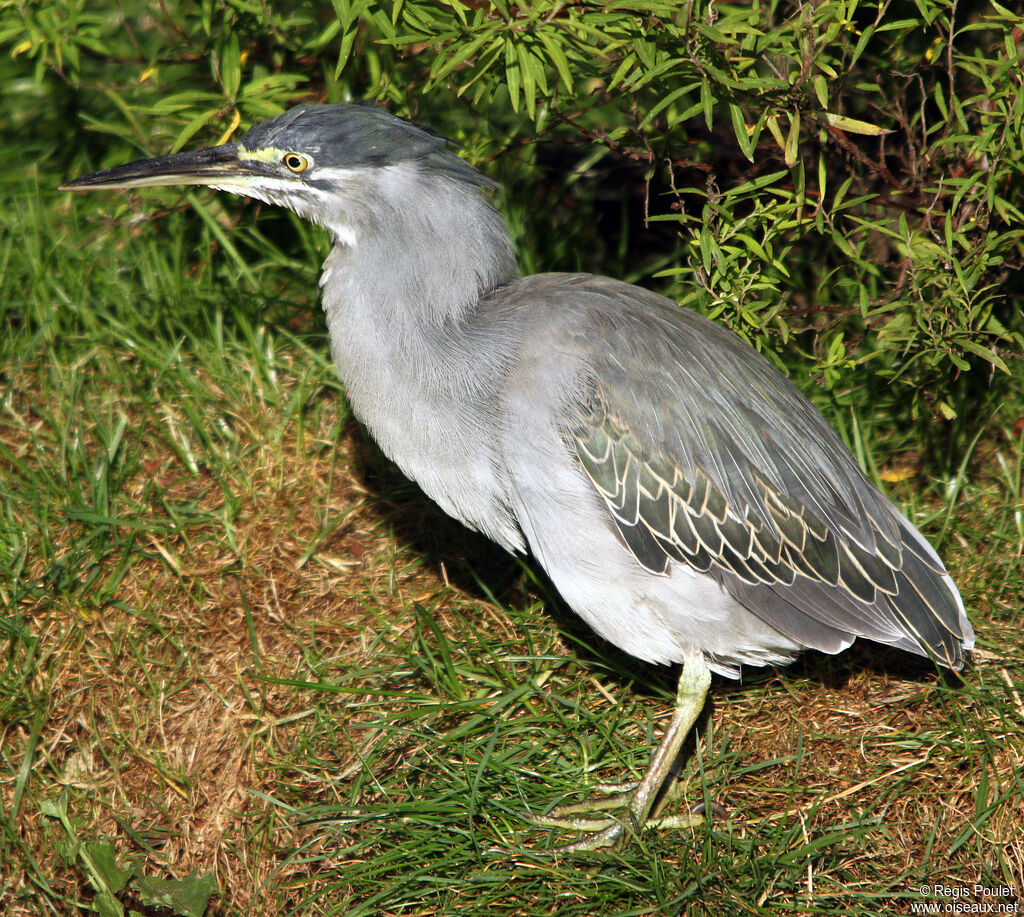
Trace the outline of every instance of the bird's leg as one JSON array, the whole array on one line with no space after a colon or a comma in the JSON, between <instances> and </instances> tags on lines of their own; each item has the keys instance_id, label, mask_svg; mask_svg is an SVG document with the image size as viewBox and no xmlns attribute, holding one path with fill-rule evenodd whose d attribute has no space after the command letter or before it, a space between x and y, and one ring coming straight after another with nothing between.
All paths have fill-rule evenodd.
<instances>
[{"instance_id":1,"label":"bird's leg","mask_svg":"<svg viewBox=\"0 0 1024 917\"><path fill-rule=\"evenodd\" d=\"M710 673L702 653L696 652L686 655L678 684L675 709L671 720L642 778L631 791L607 799L561 807L548 816L528 816L527 820L540 827L589 832L579 840L555 849L552 853L565 853L596 849L618 843L624 834L625 822L608 816L599 818L589 817L583 814L621 805L626 806L631 826L637 830L649 823L652 813L658 809L670 787L671 771L686 738L703 709L710 684ZM687 823L685 819L671 819L672 827L682 827ZM688 823L695 824L702 820L702 816L694 816Z\"/></svg>"}]
</instances>

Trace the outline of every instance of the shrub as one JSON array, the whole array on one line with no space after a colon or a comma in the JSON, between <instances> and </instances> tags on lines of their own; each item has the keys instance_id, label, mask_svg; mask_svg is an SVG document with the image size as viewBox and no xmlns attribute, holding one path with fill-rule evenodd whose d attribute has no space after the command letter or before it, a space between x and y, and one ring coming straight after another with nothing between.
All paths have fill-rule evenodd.
<instances>
[{"instance_id":1,"label":"shrub","mask_svg":"<svg viewBox=\"0 0 1024 917\"><path fill-rule=\"evenodd\" d=\"M980 422L1021 368L1020 268L1024 234L1024 103L1019 16L995 2L820 0L726 5L712 2L377 2L354 0L292 4L171 0L160 4L59 2L6 8L0 14L0 38L12 51L6 74L31 84L38 106L57 113L71 142L58 153L66 171L123 160L133 149L146 155L217 140L300 101L370 97L442 129L511 189L506 207L520 240L526 269L590 269L651 283L688 306L721 318L758 346L812 376L826 400L878 417L914 415L964 435Z\"/></svg>"}]
</instances>

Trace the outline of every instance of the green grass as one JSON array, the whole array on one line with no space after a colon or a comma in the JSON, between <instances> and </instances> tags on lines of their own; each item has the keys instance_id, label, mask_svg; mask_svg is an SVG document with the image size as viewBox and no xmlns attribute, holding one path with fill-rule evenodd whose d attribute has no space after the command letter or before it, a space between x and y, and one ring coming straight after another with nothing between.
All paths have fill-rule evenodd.
<instances>
[{"instance_id":1,"label":"green grass","mask_svg":"<svg viewBox=\"0 0 1024 917\"><path fill-rule=\"evenodd\" d=\"M214 914L876 914L908 912L921 884L1020 884L1024 863L1024 660L1019 639L1024 603L1021 390L988 425L956 478L931 481L865 416L844 431L874 473L903 470L891 488L946 556L978 630L980 652L961 680L894 653L859 646L838 658L808 657L786 671L751 672L742 684L714 681L712 718L683 766L687 805L714 801L725 813L697 830L644 833L624 852L553 861L543 851L558 839L525 826L518 815L582 796L597 783L639 774L669 711L671 674L633 663L589 634L529 571L446 520L371 447L346 410L314 299L323 238L285 218L256 221L253 208L198 194L192 211L174 194L72 200L51 190L64 176L42 171L27 186L7 184L0 200L3 336L0 342L0 604L0 904L9 915L87 914L118 869L132 876L114 897L144 913L164 914L151 881L212 874Z\"/></svg>"}]
</instances>

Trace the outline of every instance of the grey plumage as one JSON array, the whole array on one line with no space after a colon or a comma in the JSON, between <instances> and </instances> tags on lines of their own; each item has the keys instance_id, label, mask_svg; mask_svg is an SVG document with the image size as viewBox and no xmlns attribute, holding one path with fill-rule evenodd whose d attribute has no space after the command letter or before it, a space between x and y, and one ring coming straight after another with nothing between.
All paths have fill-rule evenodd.
<instances>
[{"instance_id":1,"label":"grey plumage","mask_svg":"<svg viewBox=\"0 0 1024 917\"><path fill-rule=\"evenodd\" d=\"M974 638L958 593L937 555L907 519L867 481L840 440L809 401L771 365L729 331L638 287L591 275L546 274L520 278L504 222L487 200L488 182L430 130L367 106L331 105L297 108L254 128L236 144L119 167L69 184L74 190L176 183L205 184L279 204L327 227L335 241L321 278L333 354L353 409L385 452L447 512L511 550L535 555L565 599L599 634L643 660L686 663L676 717L657 760L629 807L636 821L646 820L680 743L703 703L705 665L733 677L741 664L780 663L809 648L835 654L861 636L959 667ZM576 847L612 842L623 830L612 824Z\"/></svg>"},{"instance_id":2,"label":"grey plumage","mask_svg":"<svg viewBox=\"0 0 1024 917\"><path fill-rule=\"evenodd\" d=\"M374 169L391 167L404 162L415 161L426 167L449 175L458 180L485 187L493 187L494 183L463 160L448 151L449 141L426 126L398 117L371 105L356 104L348 106L296 106L279 117L254 125L238 143L241 148L251 151L274 148L286 151L298 150L312 155L319 167L334 169ZM330 182L311 175L307 181L310 185L330 188Z\"/></svg>"},{"instance_id":3,"label":"grey plumage","mask_svg":"<svg viewBox=\"0 0 1024 917\"><path fill-rule=\"evenodd\" d=\"M675 560L708 574L763 621L802 646L835 653L859 636L918 652L927 647L949 665L960 665L966 621L956 592L939 561L902 514L867 481L833 430L793 386L736 336L694 314L674 308L650 294L603 280L593 294L614 302L631 301L627 316L593 329L592 393L576 439L579 459L606 502L631 553L652 572L667 573ZM631 363L644 367L644 400L635 399L630 389L635 383L611 355L631 350ZM589 311L597 326L603 314L596 307ZM579 280L585 290L595 282Z\"/></svg>"}]
</instances>

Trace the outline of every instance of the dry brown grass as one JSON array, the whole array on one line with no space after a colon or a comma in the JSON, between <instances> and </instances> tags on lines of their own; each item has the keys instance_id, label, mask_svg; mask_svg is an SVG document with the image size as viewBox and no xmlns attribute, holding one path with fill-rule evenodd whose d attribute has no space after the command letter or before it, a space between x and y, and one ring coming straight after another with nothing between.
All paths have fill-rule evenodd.
<instances>
[{"instance_id":1,"label":"dry brown grass","mask_svg":"<svg viewBox=\"0 0 1024 917\"><path fill-rule=\"evenodd\" d=\"M439 575L396 548L353 468L354 457L366 450L355 428L346 429L334 453L332 438L337 416L324 410L316 429L306 431L309 450L265 443L247 455L240 511L234 521L235 547L214 532L145 533L112 603L95 612L48 597L20 610L35 625L40 657L51 663L38 669L36 689L50 698L35 765L43 793L74 789L82 836L117 838L124 854L148 845L152 870L215 872L220 887L232 890L233 905L247 909L246 890L258 888L279 868L277 862L249 862L243 838L259 803L252 793L271 791L276 777L267 764L287 755L291 728L310 714L303 693L267 680L264 675L304 679L303 650L359 662L374 613L432 595L444 587ZM193 504L214 519L224 512L223 484L207 473L190 474L173 452L148 453L141 473L124 489L136 500L145 500L153 485L168 503ZM60 829L29 806L22 809L21 833L39 861L52 866ZM0 732L5 757L19 766L29 737L24 725ZM302 557L326 515L345 519L305 563ZM73 868L55 868L50 883L71 897L80 880ZM9 811L15 784L16 771L0 780L0 800ZM69 542L78 536L78 526L68 524L63 535ZM46 576L40 560L34 578ZM126 816L134 836L126 836Z\"/></svg>"},{"instance_id":2,"label":"dry brown grass","mask_svg":"<svg viewBox=\"0 0 1024 917\"><path fill-rule=\"evenodd\" d=\"M878 869L900 876L912 862L923 862L928 843L947 848L976 815L977 761L966 755L952 760L944 746L951 726L946 704L935 696L934 676L912 679L900 678L893 670L853 665L840 685L809 677L795 686L789 678L764 693L729 687L719 692L715 704L716 729L742 735L742 757L749 761L789 758L802 741L804 750L798 762L789 761L759 775L756 787L748 780L731 780L723 792L727 800L734 798L753 821L798 818L812 831L816 823L830 824L877 807L879 796L889 796L884 814L890 844L863 851ZM1022 765L1021 748L974 704L961 712L966 722L976 721L980 741L994 739L997 745L992 756L992 777L1009 786ZM1001 806L999 817L987 821L990 842L1002 846L1009 859L1024 869L1024 813L1018 805ZM950 873L969 878L976 867L969 854L949 858ZM999 669L980 661L971 676L991 680ZM909 781L899 780L905 770L913 773ZM893 785L900 785L900 794L891 796ZM892 858L891 866L881 866L883 860Z\"/></svg>"}]
</instances>

